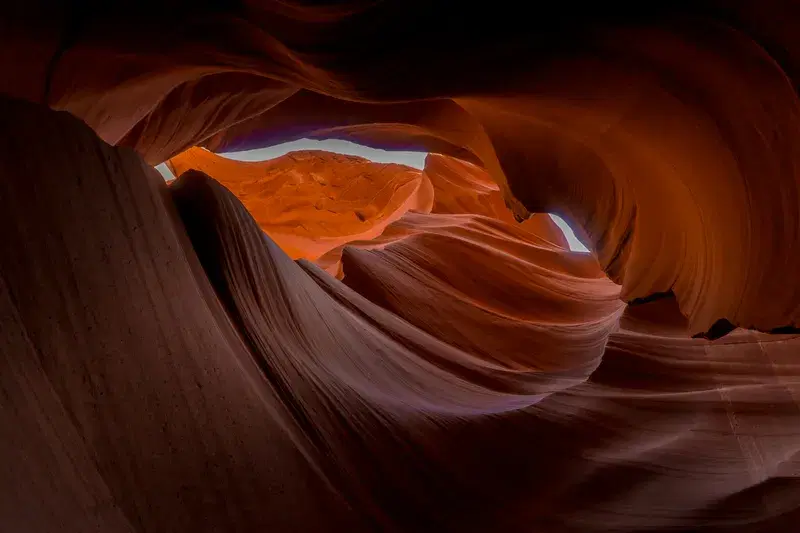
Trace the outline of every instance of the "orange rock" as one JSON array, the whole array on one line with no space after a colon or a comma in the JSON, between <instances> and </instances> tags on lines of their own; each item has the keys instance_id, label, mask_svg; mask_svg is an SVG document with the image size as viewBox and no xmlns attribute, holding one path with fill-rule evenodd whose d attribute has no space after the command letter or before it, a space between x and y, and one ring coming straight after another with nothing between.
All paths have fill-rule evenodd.
<instances>
[{"instance_id":1,"label":"orange rock","mask_svg":"<svg viewBox=\"0 0 800 533\"><path fill-rule=\"evenodd\" d=\"M568 249L568 245L562 232L547 214L536 214L520 224L516 221L512 212L504 203L498 187L483 169L453 158L436 154L429 154L426 159L423 176L429 180L433 188L434 204L431 212L446 214L470 214L483 215L506 223L516 229L508 229L516 234L521 231L533 233L528 238L547 241L552 245ZM315 262L325 270L338 278L343 276L341 259L345 246L367 249L383 248L387 244L422 231L428 231L428 225L419 226L421 220L415 216L412 223L404 218L386 227L382 235L366 240L354 240L327 252ZM437 227L437 222L448 218L431 218L430 229ZM240 196L243 202L248 202L245 197Z\"/></svg>"},{"instance_id":2,"label":"orange rock","mask_svg":"<svg viewBox=\"0 0 800 533\"><path fill-rule=\"evenodd\" d=\"M504 200L499 187L485 170L470 163L450 157L437 154L430 154L426 159L425 172L434 187L434 200L433 213L474 214L487 216L521 228L562 247L568 249L568 244L562 232L546 214L534 214L520 224Z\"/></svg>"},{"instance_id":3,"label":"orange rock","mask_svg":"<svg viewBox=\"0 0 800 533\"><path fill-rule=\"evenodd\" d=\"M426 215L409 213L392 226L405 229L406 236L378 248L363 249L346 245L343 255L343 282L366 297L423 330L482 359L521 371L576 372L576 378L585 379L600 362L608 335L614 330L624 305L619 299L619 287L605 277L593 255L573 253L525 231L521 227L475 215Z\"/></svg>"},{"instance_id":4,"label":"orange rock","mask_svg":"<svg viewBox=\"0 0 800 533\"><path fill-rule=\"evenodd\" d=\"M363 158L318 151L294 152L270 161L253 163L229 160L201 148L193 148L171 159L167 164L177 177L190 169L199 170L213 177L237 195L259 223L260 227L293 258L317 259L330 250L352 240L368 240L381 234L385 227L411 209L423 212L429 212L434 198L430 183L422 172L402 165L373 163Z\"/></svg>"},{"instance_id":5,"label":"orange rock","mask_svg":"<svg viewBox=\"0 0 800 533\"><path fill-rule=\"evenodd\" d=\"M800 313L800 127L798 10L789 0L555 4L533 17L521 8L463 3L356 0L331 6L282 1L164 2L160 5L65 1L53 6L27 1L5 8L0 19L0 331L0 525L13 532L305 531L324 532L556 531L574 533L702 531L732 533L793 531L800 513L800 367L797 363ZM232 162L193 146L221 152L265 146L303 137L348 139L383 148L429 150L425 171L380 166L355 158L305 153L255 165ZM596 255L569 253L546 215L550 211L573 221ZM181 177L167 186L150 166L169 159Z\"/></svg>"},{"instance_id":6,"label":"orange rock","mask_svg":"<svg viewBox=\"0 0 800 533\"><path fill-rule=\"evenodd\" d=\"M88 12L63 8L63 22L39 13L35 1L3 16L1 32L9 42L0 56L0 70L16 74L2 77L0 91L73 112L109 142L133 147L154 165L196 144L218 151L256 147L307 136L347 138L384 147L416 147L456 157L485 168L518 218L551 211L578 225L609 276L622 285L622 298L631 301L672 290L693 334L714 335L736 325L765 331L794 328L800 320L800 288L787 282L800 267L797 224L800 201L794 168L800 165L800 106L794 86L800 67L800 49L792 28L797 15L783 0L766 0L756 10L746 2L645 3L634 8L606 5L579 13L565 5L533 21L521 12L461 6L457 24L444 6L358 1L336 8L269 2L246 2L237 10L210 3L192 9L169 3L161 21L145 8L108 6Z\"/></svg>"}]
</instances>

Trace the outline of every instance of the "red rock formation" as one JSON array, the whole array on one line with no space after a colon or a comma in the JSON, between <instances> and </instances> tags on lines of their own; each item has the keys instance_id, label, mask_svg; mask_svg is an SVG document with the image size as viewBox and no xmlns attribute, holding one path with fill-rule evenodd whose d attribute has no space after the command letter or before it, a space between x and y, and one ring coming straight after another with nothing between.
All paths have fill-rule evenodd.
<instances>
[{"instance_id":1,"label":"red rock formation","mask_svg":"<svg viewBox=\"0 0 800 533\"><path fill-rule=\"evenodd\" d=\"M319 259L319 264L333 274L341 276L340 258L345 244L366 248L379 247L412 230L402 224L382 235L387 226L408 211L483 215L517 226L512 212L504 203L498 187L483 169L447 156L432 154L427 157L424 172L401 165L372 163L362 158L324 152L294 152L273 160L258 163L233 161L199 148L193 148L169 160L168 165L173 174L178 176L190 169L201 171L217 180L238 197L268 235L292 258ZM527 219L519 227L564 248L569 248L562 233L547 215L539 214Z\"/></svg>"},{"instance_id":2,"label":"red rock formation","mask_svg":"<svg viewBox=\"0 0 800 533\"><path fill-rule=\"evenodd\" d=\"M351 246L345 247L343 258L344 283L363 295L423 330L469 353L497 364L521 371L586 371L585 379L599 363L608 335L616 326L622 306L619 296L619 287L605 277L593 256L571 253L517 227L473 215L425 215L410 213L393 226L405 228L403 238L375 250L364 250Z\"/></svg>"},{"instance_id":3,"label":"red rock formation","mask_svg":"<svg viewBox=\"0 0 800 533\"><path fill-rule=\"evenodd\" d=\"M433 192L429 180L418 170L395 164L384 165L370 162L362 158L317 151L295 152L261 164L229 160L202 149L194 148L170 159L168 165L176 177L190 169L199 170L213 177L237 196L254 216L262 229L292 258L316 259L330 250L352 240L367 240L380 235L385 227L411 209L429 213L433 199Z\"/></svg>"},{"instance_id":4,"label":"red rock formation","mask_svg":"<svg viewBox=\"0 0 800 533\"><path fill-rule=\"evenodd\" d=\"M543 239L552 245L568 249L568 244L562 232L547 214L535 214L520 224L517 223L512 212L504 203L498 188L485 171L468 163L446 156L435 154L428 154L423 175L432 183L434 198L432 212L446 214L474 214L483 215L515 226L516 230L505 229L516 234L521 232L533 234L523 238L539 241ZM382 248L388 243L422 231L431 231L438 226L439 221L448 220L457 225L456 219L432 218L430 224L418 218L412 220L402 220L387 227L380 237L368 240L350 241L346 246L367 249ZM345 245L328 251L315 262L337 278L343 278L341 260ZM462 218L461 223L470 219Z\"/></svg>"},{"instance_id":5,"label":"red rock formation","mask_svg":"<svg viewBox=\"0 0 800 533\"><path fill-rule=\"evenodd\" d=\"M623 299L630 301L672 291L693 333L715 335L725 323L766 331L795 326L800 318L799 288L786 282L800 267L796 230L800 201L796 180L799 105L794 85L800 50L790 36L796 9L784 0L761 2L757 12L746 2L701 1L634 8L613 3L578 13L565 5L535 19L507 10L462 7L456 21L442 6L403 2L351 2L336 9L281 2L246 2L234 8L205 2L191 8L167 1L160 21L149 10L130 8L118 13L112 6L70 13L60 25L35 10L35 4L3 17L10 49L31 50L30 54L4 54L0 68L19 75L4 77L0 91L68 110L86 121L107 141L135 147L151 163L158 163L198 143L215 150L252 147L305 136L344 137L384 146L418 146L485 166L519 217L534 212L558 212L583 228L605 271L622 286Z\"/></svg>"},{"instance_id":6,"label":"red rock formation","mask_svg":"<svg viewBox=\"0 0 800 533\"><path fill-rule=\"evenodd\" d=\"M533 17L506 6L387 1L318 6L295 2L163 2L158 13L148 6L63 1L41 13L36 2L7 7L0 18L0 94L0 125L0 428L0 521L9 531L331 531L790 532L800 515L798 336L755 332L793 331L800 320L800 225L797 7L786 0L609 3L581 8L563 2ZM263 181L272 163L230 164L197 148L175 159L190 169L168 188L151 167L197 145L223 153L307 136L347 138L380 147L420 148L433 152L423 173L401 170L381 177L391 190L362 223L341 212L324 242L319 225L295 242L275 234L296 257L314 258L339 279L304 258L294 262L262 230L241 202L247 180L274 188L283 178ZM555 212L575 222L597 255L570 254L544 213ZM299 173L299 200L311 211L317 188L308 167ZM267 214L297 189L280 187L262 201ZM335 200L340 205L374 205L360 194ZM342 177L359 172L342 160ZM434 202L430 215L410 210Z\"/></svg>"},{"instance_id":7,"label":"red rock formation","mask_svg":"<svg viewBox=\"0 0 800 533\"><path fill-rule=\"evenodd\" d=\"M484 215L521 228L564 248L570 248L563 234L547 215L535 214L523 221L515 219L514 214L504 200L498 186L485 170L467 162L450 157L437 154L429 154L426 159L425 173L433 185L434 193L434 203L432 211L436 213L469 214Z\"/></svg>"}]
</instances>

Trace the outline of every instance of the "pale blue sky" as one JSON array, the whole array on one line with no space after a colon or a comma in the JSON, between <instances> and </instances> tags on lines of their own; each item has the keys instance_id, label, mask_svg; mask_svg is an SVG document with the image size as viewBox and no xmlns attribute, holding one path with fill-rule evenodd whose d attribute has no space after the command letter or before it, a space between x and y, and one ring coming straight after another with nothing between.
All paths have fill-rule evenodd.
<instances>
[{"instance_id":1,"label":"pale blue sky","mask_svg":"<svg viewBox=\"0 0 800 533\"><path fill-rule=\"evenodd\" d=\"M423 152L389 151L371 148L347 141L339 140L321 140L301 139L299 140L250 151L226 153L221 155L229 159L241 161L262 161L276 158L289 152L301 150L321 150L348 155L360 156L375 162L386 163L397 163L420 169L424 168L424 161L427 154ZM564 220L557 216L550 214L551 218L564 234L572 251L585 252L590 251L577 238L572 230ZM175 178L166 165L162 163L156 167L166 180Z\"/></svg>"}]
</instances>

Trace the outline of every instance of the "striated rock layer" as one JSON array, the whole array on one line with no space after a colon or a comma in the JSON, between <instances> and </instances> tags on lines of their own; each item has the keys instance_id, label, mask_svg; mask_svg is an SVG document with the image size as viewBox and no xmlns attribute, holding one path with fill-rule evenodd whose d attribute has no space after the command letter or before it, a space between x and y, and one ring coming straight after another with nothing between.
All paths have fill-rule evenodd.
<instances>
[{"instance_id":1,"label":"striated rock layer","mask_svg":"<svg viewBox=\"0 0 800 533\"><path fill-rule=\"evenodd\" d=\"M429 213L433 202L432 186L424 173L403 165L373 163L363 158L316 151L294 152L274 160L261 163L232 161L198 148L193 148L169 160L168 167L177 176L192 168L211 175L237 196L254 216L262 229L293 258L317 259L332 249L352 240L368 240L381 234L386 226L410 209Z\"/></svg>"},{"instance_id":2,"label":"striated rock layer","mask_svg":"<svg viewBox=\"0 0 800 533\"><path fill-rule=\"evenodd\" d=\"M328 271L341 277L341 255L345 244L362 247L378 247L407 232L405 225L386 227L409 211L483 215L518 227L526 233L533 233L560 247L569 247L563 234L546 214L538 214L517 225L512 211L505 205L498 186L483 169L447 156L428 154L423 172L403 165L373 163L362 158L320 151L296 152L265 162L243 162L230 160L203 149L193 148L170 159L167 164L174 175L179 176L188 170L198 170L212 177L239 198L261 227L290 257L315 260Z\"/></svg>"},{"instance_id":3,"label":"striated rock layer","mask_svg":"<svg viewBox=\"0 0 800 533\"><path fill-rule=\"evenodd\" d=\"M717 343L688 337L690 326L671 297L629 308L591 255L572 253L534 232L485 215L409 213L386 228L380 249L343 248L344 283L304 259L294 263L263 231L234 194L198 170L187 171L169 186L131 150L110 148L74 118L33 105L2 100L1 146L15 157L0 157L0 226L7 253L0 255L2 351L1 519L9 529L31 531L475 531L784 531L798 519L800 424L797 337L736 331Z\"/></svg>"},{"instance_id":4,"label":"striated rock layer","mask_svg":"<svg viewBox=\"0 0 800 533\"><path fill-rule=\"evenodd\" d=\"M295 2L163 2L159 9L64 0L39 11L36 1L4 9L0 26L0 226L0 523L11 532L456 531L640 532L644 531L787 532L800 520L799 246L800 230L797 6L786 0L674 2L636 6L614 2L581 9L564 2L534 17L511 8L391 0L318 6ZM376 146L430 150L424 171L311 151L261 163L235 163L212 153L254 148L306 136L346 138ZM545 212L572 220L595 254L571 254ZM167 186L151 166L165 160L180 177Z\"/></svg>"},{"instance_id":5,"label":"striated rock layer","mask_svg":"<svg viewBox=\"0 0 800 533\"><path fill-rule=\"evenodd\" d=\"M81 118L109 143L131 146L154 165L198 144L217 152L252 148L307 136L345 138L383 147L414 147L453 156L485 168L519 218L534 212L555 212L582 228L604 271L622 287L622 299L632 301L673 293L694 334L716 337L738 326L766 331L795 329L800 321L800 290L794 276L800 268L800 190L796 184L800 152L800 105L795 88L800 64L800 45L795 32L800 13L792 0L659 2L636 5L614 1L580 9L564 2L532 18L526 6L492 10L477 4L453 9L438 2L354 1L336 5L275 1L210 2L166 1L158 17L147 7L63 1L43 12L35 1L6 11L0 20L6 50L0 57L2 76L0 92L63 109Z\"/></svg>"}]
</instances>

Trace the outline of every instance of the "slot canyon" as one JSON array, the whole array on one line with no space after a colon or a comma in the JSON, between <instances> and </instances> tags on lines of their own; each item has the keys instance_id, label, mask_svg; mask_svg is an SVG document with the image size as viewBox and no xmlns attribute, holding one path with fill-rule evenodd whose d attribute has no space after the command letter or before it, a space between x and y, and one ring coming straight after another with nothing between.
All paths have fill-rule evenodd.
<instances>
[{"instance_id":1,"label":"slot canyon","mask_svg":"<svg viewBox=\"0 0 800 533\"><path fill-rule=\"evenodd\" d=\"M582 3L464 3L424 0L163 0L158 3L98 0L10 0L0 19L0 533L396 532L529 533L792 533L800 520L800 4L797 0L718 0ZM375 157L324 148L347 145Z\"/></svg>"}]
</instances>

